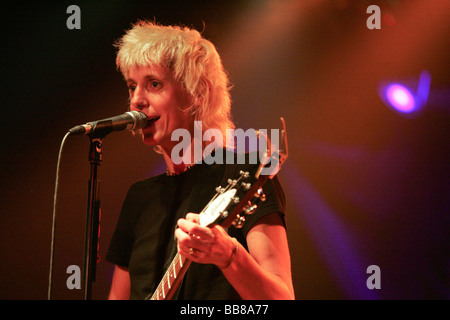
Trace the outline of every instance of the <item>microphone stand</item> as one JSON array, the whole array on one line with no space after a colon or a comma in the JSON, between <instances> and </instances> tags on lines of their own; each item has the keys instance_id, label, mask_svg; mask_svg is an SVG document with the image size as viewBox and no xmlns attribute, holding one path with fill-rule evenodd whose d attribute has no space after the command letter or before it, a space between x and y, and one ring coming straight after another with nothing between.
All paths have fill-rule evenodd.
<instances>
[{"instance_id":1,"label":"microphone stand","mask_svg":"<svg viewBox=\"0 0 450 320\"><path fill-rule=\"evenodd\" d=\"M99 225L101 213L99 193L98 167L101 163L102 159L102 143L103 139L106 134L98 134L92 133L90 136L90 147L89 151L90 175L88 190L86 225L85 238L84 267L84 300L90 300L92 293L92 283L95 282L96 276L96 268L98 252Z\"/></svg>"},{"instance_id":2,"label":"microphone stand","mask_svg":"<svg viewBox=\"0 0 450 320\"><path fill-rule=\"evenodd\" d=\"M136 127L141 128L147 123L147 117L143 112L131 111L123 115L89 123L89 126L85 125L77 126L68 131L72 134L78 134L89 135L90 141L89 157L90 169L91 169L88 189L87 212L86 221L84 257L84 272L83 276L84 288L84 300L90 300L92 295L92 284L96 278L96 265L100 258L98 253L99 249L98 241L100 228L99 226L101 214L99 192L98 167L102 161L102 143L104 138L113 131L127 129L132 123L132 130ZM51 268L49 279L49 298L51 293ZM51 258L53 260L53 253Z\"/></svg>"}]
</instances>

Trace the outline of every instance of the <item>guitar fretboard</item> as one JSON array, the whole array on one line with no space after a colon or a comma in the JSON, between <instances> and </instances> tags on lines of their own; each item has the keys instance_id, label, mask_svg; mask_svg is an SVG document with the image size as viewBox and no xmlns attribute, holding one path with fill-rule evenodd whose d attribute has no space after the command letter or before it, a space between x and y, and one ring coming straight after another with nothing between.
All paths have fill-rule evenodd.
<instances>
[{"instance_id":1,"label":"guitar fretboard","mask_svg":"<svg viewBox=\"0 0 450 320\"><path fill-rule=\"evenodd\" d=\"M177 253L169 266L166 271L164 275L157 288L149 300L168 300L172 298L178 286L177 282L181 281L191 262L191 261L185 258L178 253Z\"/></svg>"}]
</instances>

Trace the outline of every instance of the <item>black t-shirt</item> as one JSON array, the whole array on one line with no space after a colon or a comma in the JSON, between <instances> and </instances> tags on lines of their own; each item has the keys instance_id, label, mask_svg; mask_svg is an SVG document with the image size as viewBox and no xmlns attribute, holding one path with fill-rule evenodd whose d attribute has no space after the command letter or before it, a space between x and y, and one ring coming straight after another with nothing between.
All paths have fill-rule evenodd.
<instances>
[{"instance_id":1,"label":"black t-shirt","mask_svg":"<svg viewBox=\"0 0 450 320\"><path fill-rule=\"evenodd\" d=\"M172 260L176 252L176 243L174 235L177 220L183 217L189 212L199 213L215 194L217 186L225 186L228 179L237 177L240 170L252 169L258 165L226 164L213 164L209 165L204 162L196 165L182 174L173 176L162 174L133 184L129 190L121 211L106 257L107 261L129 269L131 285L130 299L144 299L148 294L153 293L163 276L166 268ZM214 265L192 263L186 274L181 287L177 295L178 299L192 300L199 299L207 300L220 299L241 299L223 275L220 269ZM232 227L228 228L228 233L235 238L247 249L246 236L248 232L255 223L265 215L278 212L284 220L285 206L284 194L277 178L266 181L263 187L267 200L260 203L254 214L248 216L243 227L239 229Z\"/></svg>"}]
</instances>

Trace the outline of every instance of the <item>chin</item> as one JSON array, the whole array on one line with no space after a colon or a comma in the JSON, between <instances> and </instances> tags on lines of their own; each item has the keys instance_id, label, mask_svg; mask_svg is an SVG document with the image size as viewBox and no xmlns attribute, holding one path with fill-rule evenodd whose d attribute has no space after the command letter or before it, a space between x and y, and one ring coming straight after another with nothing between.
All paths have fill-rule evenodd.
<instances>
[{"instance_id":1,"label":"chin","mask_svg":"<svg viewBox=\"0 0 450 320\"><path fill-rule=\"evenodd\" d=\"M143 143L148 146L154 146L158 145L156 141L155 140L151 138L146 138L144 135L142 138Z\"/></svg>"},{"instance_id":2,"label":"chin","mask_svg":"<svg viewBox=\"0 0 450 320\"><path fill-rule=\"evenodd\" d=\"M142 141L145 145L152 146L158 145L157 144L157 142L153 139L153 135L147 133L146 135L141 129L140 133Z\"/></svg>"}]
</instances>

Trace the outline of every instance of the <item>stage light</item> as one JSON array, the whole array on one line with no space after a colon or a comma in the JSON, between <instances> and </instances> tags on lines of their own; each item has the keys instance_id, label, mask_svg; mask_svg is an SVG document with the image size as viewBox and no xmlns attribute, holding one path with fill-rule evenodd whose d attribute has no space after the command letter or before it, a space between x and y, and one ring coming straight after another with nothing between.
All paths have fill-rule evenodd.
<instances>
[{"instance_id":1,"label":"stage light","mask_svg":"<svg viewBox=\"0 0 450 320\"><path fill-rule=\"evenodd\" d=\"M379 95L385 104L390 107L395 111L406 116L415 116L419 114L427 103L430 91L431 77L427 71L423 71L420 76L418 81L408 81L385 83L381 84L379 88ZM412 87L417 84L417 89L414 93Z\"/></svg>"},{"instance_id":2,"label":"stage light","mask_svg":"<svg viewBox=\"0 0 450 320\"><path fill-rule=\"evenodd\" d=\"M414 97L412 93L409 89L404 86L400 84L395 83L387 86L385 93L387 100L392 107L401 112L408 113L415 111L416 107L416 103Z\"/></svg>"}]
</instances>

